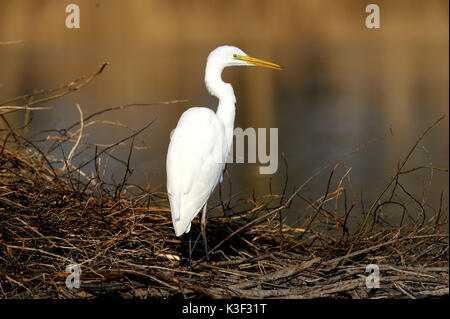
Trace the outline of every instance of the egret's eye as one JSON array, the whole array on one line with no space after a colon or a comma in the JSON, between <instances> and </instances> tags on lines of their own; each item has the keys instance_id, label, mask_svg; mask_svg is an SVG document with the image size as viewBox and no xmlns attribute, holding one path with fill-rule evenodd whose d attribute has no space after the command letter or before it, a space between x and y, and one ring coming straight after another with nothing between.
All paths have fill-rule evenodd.
<instances>
[{"instance_id":1,"label":"egret's eye","mask_svg":"<svg viewBox=\"0 0 450 319\"><path fill-rule=\"evenodd\" d=\"M242 60L242 57L241 56L237 54L233 54L233 58L237 60Z\"/></svg>"}]
</instances>

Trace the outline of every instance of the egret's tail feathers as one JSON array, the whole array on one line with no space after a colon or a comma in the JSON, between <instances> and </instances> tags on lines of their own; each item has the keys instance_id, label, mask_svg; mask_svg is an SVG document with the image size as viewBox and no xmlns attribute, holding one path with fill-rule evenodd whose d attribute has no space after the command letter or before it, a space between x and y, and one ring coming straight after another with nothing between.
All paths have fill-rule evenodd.
<instances>
[{"instance_id":1,"label":"egret's tail feathers","mask_svg":"<svg viewBox=\"0 0 450 319\"><path fill-rule=\"evenodd\" d=\"M191 223L190 223L185 227L180 224L182 223L176 222L174 220L173 224L176 236L178 237L184 234L185 233L189 233L189 232L191 228Z\"/></svg>"},{"instance_id":2,"label":"egret's tail feathers","mask_svg":"<svg viewBox=\"0 0 450 319\"><path fill-rule=\"evenodd\" d=\"M192 202L186 205L174 206L171 205L172 211L172 220L176 236L180 236L184 233L188 233L190 230L192 221L200 211L204 205L204 203L199 207L194 207ZM177 207L181 208L177 211ZM178 216L178 218L175 217Z\"/></svg>"}]
</instances>

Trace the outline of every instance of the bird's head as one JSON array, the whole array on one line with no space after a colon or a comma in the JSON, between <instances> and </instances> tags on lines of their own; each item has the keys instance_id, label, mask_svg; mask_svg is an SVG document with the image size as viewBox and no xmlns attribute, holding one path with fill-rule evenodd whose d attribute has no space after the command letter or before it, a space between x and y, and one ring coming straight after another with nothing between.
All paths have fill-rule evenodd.
<instances>
[{"instance_id":1,"label":"bird's head","mask_svg":"<svg viewBox=\"0 0 450 319\"><path fill-rule=\"evenodd\" d=\"M225 45L217 48L210 53L208 57L207 64L213 65L220 69L231 66L257 66L281 70L282 68L281 66L274 63L259 59L248 56L247 54L237 47Z\"/></svg>"}]
</instances>

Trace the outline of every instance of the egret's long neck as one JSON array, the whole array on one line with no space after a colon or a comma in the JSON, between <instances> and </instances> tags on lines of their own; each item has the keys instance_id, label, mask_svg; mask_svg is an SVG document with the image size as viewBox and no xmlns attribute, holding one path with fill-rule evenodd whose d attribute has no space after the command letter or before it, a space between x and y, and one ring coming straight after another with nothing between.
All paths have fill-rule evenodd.
<instances>
[{"instance_id":1,"label":"egret's long neck","mask_svg":"<svg viewBox=\"0 0 450 319\"><path fill-rule=\"evenodd\" d=\"M218 67L212 63L207 63L205 74L205 80L206 86L211 95L216 96L219 100L218 107L216 113L218 117L222 120L226 128L234 128L235 112L235 106L236 100L232 86L228 83L226 83L222 80L221 75L223 68Z\"/></svg>"}]
</instances>

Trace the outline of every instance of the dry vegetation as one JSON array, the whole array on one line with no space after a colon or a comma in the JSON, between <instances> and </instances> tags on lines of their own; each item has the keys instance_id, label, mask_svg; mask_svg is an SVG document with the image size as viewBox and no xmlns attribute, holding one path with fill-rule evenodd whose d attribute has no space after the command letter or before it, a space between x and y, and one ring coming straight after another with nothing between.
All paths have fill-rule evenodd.
<instances>
[{"instance_id":1,"label":"dry vegetation","mask_svg":"<svg viewBox=\"0 0 450 319\"><path fill-rule=\"evenodd\" d=\"M12 127L7 117L14 112L44 111L44 102L62 97L86 85L104 70L107 64L103 64L95 73L54 90L36 92L0 104L0 298L93 298L103 296L113 296L125 298L312 298L321 297L344 298L416 298L449 296L448 213L443 193L438 208L428 204L426 191L422 198L414 198L402 183L402 175L425 170L429 173L431 184L433 174L447 174L448 170L427 165L406 169L406 163L423 137L441 118L424 131L374 202L364 207L352 189L349 170L344 161L322 169L291 193L271 194L269 202L249 198L254 207L246 211L237 211L229 200L212 209L222 213L209 219L207 229L212 262L206 264L201 244L197 245L192 266L185 262L186 244L174 235L166 195L127 182L132 170L129 164L139 133L150 126L152 122L113 145L87 145L80 142L84 127L96 124L96 116L134 105L116 106L84 117L79 105L80 120L65 129L49 130L30 137L23 133L23 127ZM312 201L302 192L317 174L329 174L329 182L324 187L324 195ZM294 200L307 203L301 216L307 216L291 227L283 223L283 214ZM66 268L69 264L81 264L81 286L78 290L65 288ZM119 183L107 183L104 178L108 160L120 161L124 166L123 177ZM380 289L365 288L367 264L380 265ZM125 160L113 157L110 150L118 146L130 148L129 156ZM73 160L89 153L91 159L74 166ZM352 229L347 225L350 219L359 219L359 227ZM388 210L398 217L398 223L390 222ZM88 165L95 167L94 174L84 173ZM198 234L199 224L195 219L192 233ZM59 150L63 157L53 155Z\"/></svg>"}]
</instances>

